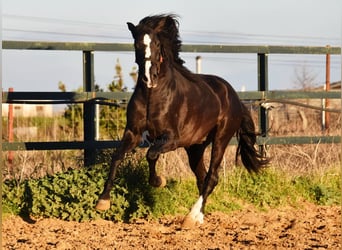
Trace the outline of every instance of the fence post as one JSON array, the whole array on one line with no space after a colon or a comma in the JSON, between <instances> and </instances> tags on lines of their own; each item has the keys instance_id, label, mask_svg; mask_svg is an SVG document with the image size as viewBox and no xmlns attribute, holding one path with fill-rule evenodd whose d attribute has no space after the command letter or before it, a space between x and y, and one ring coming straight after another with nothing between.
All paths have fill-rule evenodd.
<instances>
[{"instance_id":1,"label":"fence post","mask_svg":"<svg viewBox=\"0 0 342 250\"><path fill-rule=\"evenodd\" d=\"M201 56L196 56L196 72L197 74L201 74L202 72L202 60Z\"/></svg>"},{"instance_id":2,"label":"fence post","mask_svg":"<svg viewBox=\"0 0 342 250\"><path fill-rule=\"evenodd\" d=\"M258 91L268 91L268 54L262 53L258 53ZM259 128L261 133L263 137L267 137L268 129L268 122L267 111L265 107L261 106L259 108ZM260 151L264 156L266 152L265 149L265 145L260 145L259 148Z\"/></svg>"},{"instance_id":3,"label":"fence post","mask_svg":"<svg viewBox=\"0 0 342 250\"><path fill-rule=\"evenodd\" d=\"M94 56L93 51L83 51L83 91L88 92L95 92L94 77ZM84 136L84 141L88 141L95 142L95 133L96 129L95 124L95 104L91 102L85 102L83 106L84 106L83 114ZM95 149L84 149L84 165L88 167L94 165L96 158L96 154Z\"/></svg>"},{"instance_id":4,"label":"fence post","mask_svg":"<svg viewBox=\"0 0 342 250\"><path fill-rule=\"evenodd\" d=\"M325 91L330 91L330 56L329 51L326 55L326 76ZM329 129L330 125L330 113L325 111L324 114L324 119L323 130L325 131ZM327 97L325 100L325 108L328 108L329 106L329 100ZM327 48L329 49L330 47L328 44Z\"/></svg>"},{"instance_id":5,"label":"fence post","mask_svg":"<svg viewBox=\"0 0 342 250\"><path fill-rule=\"evenodd\" d=\"M10 143L14 141L13 126L14 119L13 110L13 104L10 103L8 106L8 142L10 142ZM14 155L13 151L8 151L8 161L10 169L12 172L12 167L13 163ZM8 93L13 92L13 88L9 88Z\"/></svg>"}]
</instances>

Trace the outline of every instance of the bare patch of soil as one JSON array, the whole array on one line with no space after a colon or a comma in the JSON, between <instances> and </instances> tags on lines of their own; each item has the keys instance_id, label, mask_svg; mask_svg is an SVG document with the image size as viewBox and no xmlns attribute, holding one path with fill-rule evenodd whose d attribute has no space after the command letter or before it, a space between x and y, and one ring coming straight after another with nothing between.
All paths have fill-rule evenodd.
<instances>
[{"instance_id":1,"label":"bare patch of soil","mask_svg":"<svg viewBox=\"0 0 342 250\"><path fill-rule=\"evenodd\" d=\"M38 219L33 223L29 223L18 217L11 217L4 219L2 227L3 249L144 249L285 249L289 248L296 249L341 249L341 207L335 206L317 206L310 204L305 204L301 209L295 208L287 208L273 209L266 212L261 212L251 208L229 214L225 214L218 212L206 215L204 224L191 230L181 230L182 216L165 217L158 220L147 221L143 220L128 224L100 220L80 223L63 221L56 219Z\"/></svg>"}]
</instances>

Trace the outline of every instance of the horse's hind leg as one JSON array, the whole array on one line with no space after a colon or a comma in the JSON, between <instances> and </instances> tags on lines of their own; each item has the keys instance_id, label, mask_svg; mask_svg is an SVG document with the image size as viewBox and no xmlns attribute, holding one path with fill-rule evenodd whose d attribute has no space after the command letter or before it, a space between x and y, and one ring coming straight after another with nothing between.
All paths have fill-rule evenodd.
<instances>
[{"instance_id":1,"label":"horse's hind leg","mask_svg":"<svg viewBox=\"0 0 342 250\"><path fill-rule=\"evenodd\" d=\"M201 144L196 144L184 149L188 152L187 153L189 161L189 164L196 177L197 181L197 185L199 192L199 194L201 194L205 178L207 174L207 173L203 160L203 156L206 146L207 145Z\"/></svg>"},{"instance_id":2,"label":"horse's hind leg","mask_svg":"<svg viewBox=\"0 0 342 250\"><path fill-rule=\"evenodd\" d=\"M203 223L204 215L204 208L208 197L212 192L218 183L218 169L222 160L225 150L230 140L235 133L235 129L233 128L228 129L224 126L220 126L217 131L218 131L215 136L212 144L212 148L210 166L207 174L204 181L203 187L200 193L200 197L199 198L192 208L189 214L185 218L183 224L183 228L188 228L193 226L198 223Z\"/></svg>"},{"instance_id":3,"label":"horse's hind leg","mask_svg":"<svg viewBox=\"0 0 342 250\"><path fill-rule=\"evenodd\" d=\"M190 228L196 225L197 223L202 224L204 220L204 208L208 197L218 182L218 168L223 157L224 149L222 154L222 148L217 153L214 148L218 147L213 144L211 160L209 169L204 179L203 185L201 189L199 198L192 208L189 214L185 218L182 225L183 228Z\"/></svg>"},{"instance_id":4,"label":"horse's hind leg","mask_svg":"<svg viewBox=\"0 0 342 250\"><path fill-rule=\"evenodd\" d=\"M158 176L156 170L156 163L159 157L159 155L154 159L150 158L148 152L146 157L149 165L149 184L154 187L164 187L166 184L166 179L162 176Z\"/></svg>"}]
</instances>

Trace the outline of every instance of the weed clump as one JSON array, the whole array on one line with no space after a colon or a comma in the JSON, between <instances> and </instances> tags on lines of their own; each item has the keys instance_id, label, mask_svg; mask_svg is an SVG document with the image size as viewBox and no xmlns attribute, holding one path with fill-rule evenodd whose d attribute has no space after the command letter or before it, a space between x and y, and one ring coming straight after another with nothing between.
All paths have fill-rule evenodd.
<instances>
[{"instance_id":1,"label":"weed clump","mask_svg":"<svg viewBox=\"0 0 342 250\"><path fill-rule=\"evenodd\" d=\"M95 205L108 174L108 165L99 165L89 169L84 168L37 179L26 180L20 183L15 180L6 180L3 184L3 209L7 212L18 214L24 217L32 216L37 217L51 217L65 220L84 221L100 218L115 221L132 221L142 218L157 218L163 215L186 214L198 197L198 193L194 177L181 180L169 179L166 187L162 189L150 187L148 183L148 167L147 162L143 160L138 164L133 164L128 159L118 172L114 187L111 193L111 206L108 211L100 213L95 210ZM306 201L321 205L336 205L341 203L341 174L337 167L324 172L299 176L291 175L272 168L263 171L257 175L250 175L244 168L236 167L223 176L208 201L207 212L217 211L228 212L241 209L248 203L262 210L284 206L295 206L301 202Z\"/></svg>"}]
</instances>

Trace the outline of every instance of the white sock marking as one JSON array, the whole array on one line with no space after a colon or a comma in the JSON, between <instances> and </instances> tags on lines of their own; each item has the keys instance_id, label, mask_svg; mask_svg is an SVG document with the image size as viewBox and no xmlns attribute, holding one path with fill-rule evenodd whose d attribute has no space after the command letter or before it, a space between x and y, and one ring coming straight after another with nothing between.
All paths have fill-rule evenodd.
<instances>
[{"instance_id":1,"label":"white sock marking","mask_svg":"<svg viewBox=\"0 0 342 250\"><path fill-rule=\"evenodd\" d=\"M150 36L147 34L145 34L143 40L144 44L146 45L145 52L145 59L150 59L151 55L151 50L150 46L151 40ZM152 65L150 60L146 60L145 63L145 75L147 79L147 86L148 88L152 88L153 86L151 83L150 73L150 69Z\"/></svg>"},{"instance_id":2,"label":"white sock marking","mask_svg":"<svg viewBox=\"0 0 342 250\"><path fill-rule=\"evenodd\" d=\"M193 220L202 224L204 220L204 216L201 210L203 203L203 198L204 197L200 196L196 203L193 206L189 214L189 215Z\"/></svg>"}]
</instances>

